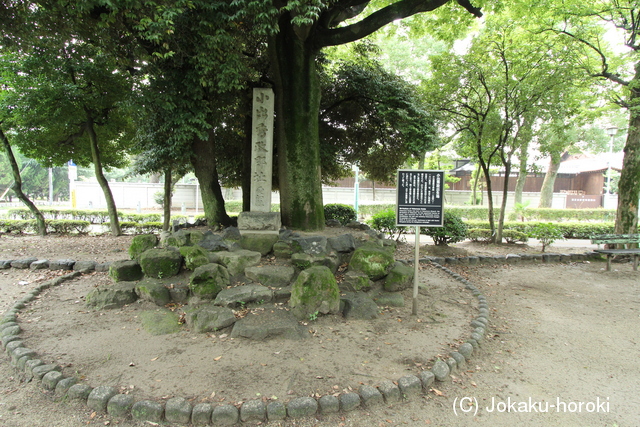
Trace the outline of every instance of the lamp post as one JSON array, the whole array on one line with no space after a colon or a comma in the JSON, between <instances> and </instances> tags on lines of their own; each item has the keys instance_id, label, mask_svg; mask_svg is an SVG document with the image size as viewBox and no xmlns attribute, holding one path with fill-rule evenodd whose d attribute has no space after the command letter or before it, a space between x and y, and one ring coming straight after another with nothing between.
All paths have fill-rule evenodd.
<instances>
[{"instance_id":1,"label":"lamp post","mask_svg":"<svg viewBox=\"0 0 640 427\"><path fill-rule=\"evenodd\" d=\"M607 175L606 196L604 200L604 208L609 208L610 203L611 185L611 162L613 150L613 146L614 138L617 132L618 128L614 126L612 126L606 129L607 133L610 137L609 146L609 155L607 163Z\"/></svg>"}]
</instances>

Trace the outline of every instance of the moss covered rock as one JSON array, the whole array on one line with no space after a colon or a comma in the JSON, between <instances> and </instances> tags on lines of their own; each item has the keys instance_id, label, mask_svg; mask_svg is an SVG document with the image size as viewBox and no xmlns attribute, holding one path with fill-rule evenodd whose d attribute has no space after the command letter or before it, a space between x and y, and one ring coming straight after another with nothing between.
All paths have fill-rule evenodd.
<instances>
[{"instance_id":1,"label":"moss covered rock","mask_svg":"<svg viewBox=\"0 0 640 427\"><path fill-rule=\"evenodd\" d=\"M184 265L186 269L190 270L194 270L198 267L210 263L209 254L207 250L200 246L184 246L179 248L180 253L184 259Z\"/></svg>"},{"instance_id":2,"label":"moss covered rock","mask_svg":"<svg viewBox=\"0 0 640 427\"><path fill-rule=\"evenodd\" d=\"M204 304L188 310L186 313L186 323L190 328L199 333L215 331L225 328L234 324L236 320L236 318L232 310L228 308L216 306L212 304Z\"/></svg>"},{"instance_id":3,"label":"moss covered rock","mask_svg":"<svg viewBox=\"0 0 640 427\"><path fill-rule=\"evenodd\" d=\"M194 296L205 299L212 299L216 297L219 292L230 284L230 276L228 271L223 265L213 264L207 264L196 268L190 278L190 282L189 287Z\"/></svg>"},{"instance_id":4,"label":"moss covered rock","mask_svg":"<svg viewBox=\"0 0 640 427\"><path fill-rule=\"evenodd\" d=\"M349 270L359 271L364 273L372 280L378 280L384 278L395 261L393 254L381 247L367 245L359 248L354 252L349 265Z\"/></svg>"},{"instance_id":5,"label":"moss covered rock","mask_svg":"<svg viewBox=\"0 0 640 427\"><path fill-rule=\"evenodd\" d=\"M118 308L131 303L135 302L138 298L135 291L135 282L120 282L110 286L102 286L92 289L87 295L85 299L87 306L97 309L109 309Z\"/></svg>"},{"instance_id":6,"label":"moss covered rock","mask_svg":"<svg viewBox=\"0 0 640 427\"><path fill-rule=\"evenodd\" d=\"M150 249L141 254L139 262L143 272L146 276L156 278L163 278L175 276L180 272L183 258L179 251L174 248L166 248L164 249Z\"/></svg>"},{"instance_id":7,"label":"moss covered rock","mask_svg":"<svg viewBox=\"0 0 640 427\"><path fill-rule=\"evenodd\" d=\"M279 235L276 233L255 233L244 231L240 241L240 246L244 249L259 252L264 256L272 252L274 245L279 240Z\"/></svg>"},{"instance_id":8,"label":"moss covered rock","mask_svg":"<svg viewBox=\"0 0 640 427\"><path fill-rule=\"evenodd\" d=\"M152 278L146 278L137 283L135 289L136 293L140 299L152 302L160 306L164 306L172 301L169 289L162 283Z\"/></svg>"},{"instance_id":9,"label":"moss covered rock","mask_svg":"<svg viewBox=\"0 0 640 427\"><path fill-rule=\"evenodd\" d=\"M293 314L300 320L308 319L314 315L320 314L338 313L340 309L340 294L336 279L329 268L322 266L315 266L302 271L292 286L290 302L289 303Z\"/></svg>"},{"instance_id":10,"label":"moss covered rock","mask_svg":"<svg viewBox=\"0 0 640 427\"><path fill-rule=\"evenodd\" d=\"M257 265L261 259L261 253L247 250L240 250L233 252L220 252L212 253L211 260L226 267L230 275L233 276L243 274L246 267Z\"/></svg>"},{"instance_id":11,"label":"moss covered rock","mask_svg":"<svg viewBox=\"0 0 640 427\"><path fill-rule=\"evenodd\" d=\"M139 280L143 277L143 273L140 265L138 261L134 260L122 260L112 262L109 266L109 276L115 281L132 281Z\"/></svg>"},{"instance_id":12,"label":"moss covered rock","mask_svg":"<svg viewBox=\"0 0 640 427\"><path fill-rule=\"evenodd\" d=\"M414 271L414 267L406 265L400 262L395 262L389 272L385 280L384 287L384 291L395 292L409 288L413 283Z\"/></svg>"},{"instance_id":13,"label":"moss covered rock","mask_svg":"<svg viewBox=\"0 0 640 427\"><path fill-rule=\"evenodd\" d=\"M179 314L166 309L157 309L159 310L145 311L140 314L140 317L142 324L144 330L152 335L159 335L170 334L178 332L181 330L181 326L179 322Z\"/></svg>"},{"instance_id":14,"label":"moss covered rock","mask_svg":"<svg viewBox=\"0 0 640 427\"><path fill-rule=\"evenodd\" d=\"M142 235L138 235L133 238L130 246L128 250L129 255L132 260L135 259L137 260L142 253L157 246L158 242L158 237L154 234L146 234Z\"/></svg>"}]
</instances>

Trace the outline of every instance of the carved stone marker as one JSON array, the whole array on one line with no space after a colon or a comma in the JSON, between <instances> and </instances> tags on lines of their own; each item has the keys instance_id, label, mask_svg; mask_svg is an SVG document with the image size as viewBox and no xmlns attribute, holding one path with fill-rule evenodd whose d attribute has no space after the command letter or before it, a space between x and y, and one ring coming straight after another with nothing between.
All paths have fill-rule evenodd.
<instances>
[{"instance_id":1,"label":"carved stone marker","mask_svg":"<svg viewBox=\"0 0 640 427\"><path fill-rule=\"evenodd\" d=\"M274 110L274 94L271 88L254 88L253 93L251 181L250 202L250 212L242 212L238 218L238 227L242 236L241 244L245 249L265 251L265 238L267 241L268 253L277 239L281 225L280 212L271 212L272 169L273 165L273 132Z\"/></svg>"},{"instance_id":2,"label":"carved stone marker","mask_svg":"<svg viewBox=\"0 0 640 427\"><path fill-rule=\"evenodd\" d=\"M253 110L252 141L251 180L250 205L251 212L270 212L271 206L272 173L273 143L274 99L273 90L269 88L255 88L253 91Z\"/></svg>"}]
</instances>

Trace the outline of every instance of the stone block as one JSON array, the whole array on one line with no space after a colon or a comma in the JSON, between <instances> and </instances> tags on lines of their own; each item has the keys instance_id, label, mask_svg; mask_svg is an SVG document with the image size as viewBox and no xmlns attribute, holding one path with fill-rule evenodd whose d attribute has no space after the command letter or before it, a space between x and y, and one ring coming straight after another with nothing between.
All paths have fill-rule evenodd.
<instances>
[{"instance_id":1,"label":"stone block","mask_svg":"<svg viewBox=\"0 0 640 427\"><path fill-rule=\"evenodd\" d=\"M238 423L239 419L239 412L237 408L233 405L228 404L215 407L212 412L211 419L213 425L232 426Z\"/></svg>"},{"instance_id":2,"label":"stone block","mask_svg":"<svg viewBox=\"0 0 640 427\"><path fill-rule=\"evenodd\" d=\"M87 400L93 389L93 388L86 384L74 384L68 389L67 396L69 399L87 401Z\"/></svg>"},{"instance_id":3,"label":"stone block","mask_svg":"<svg viewBox=\"0 0 640 427\"><path fill-rule=\"evenodd\" d=\"M326 395L321 397L318 401L319 409L320 413L324 414L337 413L340 409L340 402L338 398L332 395Z\"/></svg>"},{"instance_id":4,"label":"stone block","mask_svg":"<svg viewBox=\"0 0 640 427\"><path fill-rule=\"evenodd\" d=\"M362 385L358 391L360 395L363 405L369 407L384 403L384 398L382 394L377 388L369 385Z\"/></svg>"},{"instance_id":5,"label":"stone block","mask_svg":"<svg viewBox=\"0 0 640 427\"><path fill-rule=\"evenodd\" d=\"M175 397L167 400L165 404L165 418L168 422L186 424L190 422L192 409L191 405L185 398L179 397Z\"/></svg>"},{"instance_id":6,"label":"stone block","mask_svg":"<svg viewBox=\"0 0 640 427\"><path fill-rule=\"evenodd\" d=\"M55 394L58 396L62 396L66 395L70 387L76 384L78 380L74 377L67 377L69 378L64 378L57 382L55 390Z\"/></svg>"},{"instance_id":7,"label":"stone block","mask_svg":"<svg viewBox=\"0 0 640 427\"><path fill-rule=\"evenodd\" d=\"M131 303L135 302L138 298L135 291L135 282L119 282L109 286L102 286L92 289L87 295L85 301L87 306L97 309L97 310L106 309L118 308Z\"/></svg>"},{"instance_id":8,"label":"stone block","mask_svg":"<svg viewBox=\"0 0 640 427\"><path fill-rule=\"evenodd\" d=\"M107 408L107 404L112 397L119 393L116 388L112 386L98 386L92 390L87 399L87 405L89 408L99 412L106 412Z\"/></svg>"},{"instance_id":9,"label":"stone block","mask_svg":"<svg viewBox=\"0 0 640 427\"><path fill-rule=\"evenodd\" d=\"M161 403L156 402L152 401L145 400L134 403L131 409L132 418L135 420L144 422L148 421L152 423L159 423L163 421L164 407Z\"/></svg>"},{"instance_id":10,"label":"stone block","mask_svg":"<svg viewBox=\"0 0 640 427\"><path fill-rule=\"evenodd\" d=\"M418 378L419 378L422 385L423 391L428 392L435 379L435 375L430 371L422 371L418 374Z\"/></svg>"},{"instance_id":11,"label":"stone block","mask_svg":"<svg viewBox=\"0 0 640 427\"><path fill-rule=\"evenodd\" d=\"M52 270L73 270L73 268L76 262L75 260L67 259L58 259L60 260L50 261L49 264L49 269Z\"/></svg>"},{"instance_id":12,"label":"stone block","mask_svg":"<svg viewBox=\"0 0 640 427\"><path fill-rule=\"evenodd\" d=\"M107 412L110 416L118 418L123 418L128 416L134 403L134 397L131 395L121 394L117 394L110 398L107 404Z\"/></svg>"},{"instance_id":13,"label":"stone block","mask_svg":"<svg viewBox=\"0 0 640 427\"><path fill-rule=\"evenodd\" d=\"M318 409L318 403L314 398L306 396L308 397L301 397L292 399L287 405L287 413L289 417L296 418L304 417L314 415Z\"/></svg>"},{"instance_id":14,"label":"stone block","mask_svg":"<svg viewBox=\"0 0 640 427\"><path fill-rule=\"evenodd\" d=\"M409 399L415 396L420 394L422 390L422 384L420 380L417 376L413 375L407 375L402 377L398 381L398 386L402 394L405 399Z\"/></svg>"},{"instance_id":15,"label":"stone block","mask_svg":"<svg viewBox=\"0 0 640 427\"><path fill-rule=\"evenodd\" d=\"M287 417L287 408L284 403L277 401L272 401L267 404L267 417L268 421L283 420Z\"/></svg>"},{"instance_id":16,"label":"stone block","mask_svg":"<svg viewBox=\"0 0 640 427\"><path fill-rule=\"evenodd\" d=\"M146 276L156 278L163 278L172 277L178 274L182 265L183 258L179 250L172 248L167 248L163 249L150 249L142 253L139 258L140 267Z\"/></svg>"},{"instance_id":17,"label":"stone block","mask_svg":"<svg viewBox=\"0 0 640 427\"><path fill-rule=\"evenodd\" d=\"M41 384L43 388L50 391L55 390L57 383L64 378L63 374L58 371L50 371L42 377L42 381Z\"/></svg>"},{"instance_id":18,"label":"stone block","mask_svg":"<svg viewBox=\"0 0 640 427\"><path fill-rule=\"evenodd\" d=\"M264 421L266 416L266 407L265 403L261 400L250 400L243 403L240 409L240 418L242 422L253 421Z\"/></svg>"},{"instance_id":19,"label":"stone block","mask_svg":"<svg viewBox=\"0 0 640 427\"><path fill-rule=\"evenodd\" d=\"M397 385L392 382L388 380L384 380L379 386L378 389L382 394L386 403L388 404L397 402L401 401L401 394L400 390Z\"/></svg>"},{"instance_id":20,"label":"stone block","mask_svg":"<svg viewBox=\"0 0 640 427\"><path fill-rule=\"evenodd\" d=\"M341 410L345 412L349 412L354 410L360 406L361 402L360 395L351 391L350 393L344 393L339 396Z\"/></svg>"},{"instance_id":21,"label":"stone block","mask_svg":"<svg viewBox=\"0 0 640 427\"><path fill-rule=\"evenodd\" d=\"M431 370L434 375L436 380L441 381L445 381L449 378L450 370L448 365L442 360L438 359L434 364Z\"/></svg>"},{"instance_id":22,"label":"stone block","mask_svg":"<svg viewBox=\"0 0 640 427\"><path fill-rule=\"evenodd\" d=\"M245 230L258 231L272 231L279 232L281 225L281 217L279 212L256 212L247 211L239 213L238 217L238 228L242 235Z\"/></svg>"},{"instance_id":23,"label":"stone block","mask_svg":"<svg viewBox=\"0 0 640 427\"><path fill-rule=\"evenodd\" d=\"M191 417L191 423L196 426L205 425L210 425L211 415L213 411L213 406L208 403L198 403L193 407Z\"/></svg>"},{"instance_id":24,"label":"stone block","mask_svg":"<svg viewBox=\"0 0 640 427\"><path fill-rule=\"evenodd\" d=\"M143 273L139 263L135 260L123 260L119 261L115 261L111 263L108 268L109 274L112 279L116 281L126 281L124 282L140 280L143 276ZM96 271L99 271L98 266L96 266Z\"/></svg>"}]
</instances>

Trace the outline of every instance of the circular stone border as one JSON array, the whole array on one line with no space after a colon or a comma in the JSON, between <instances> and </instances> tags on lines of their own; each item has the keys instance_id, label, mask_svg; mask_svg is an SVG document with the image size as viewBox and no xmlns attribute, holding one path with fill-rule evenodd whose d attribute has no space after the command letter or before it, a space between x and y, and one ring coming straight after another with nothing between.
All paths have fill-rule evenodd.
<instances>
[{"instance_id":1,"label":"circular stone border","mask_svg":"<svg viewBox=\"0 0 640 427\"><path fill-rule=\"evenodd\" d=\"M443 265L508 264L513 264L525 261L550 263L554 262L581 261L600 258L600 254L586 252L582 254L507 255L491 257L473 256L458 258L425 257L418 260L422 263L429 263L447 273L460 283L478 299L478 314L470 323L470 337L444 360L437 358L431 369L422 371L417 375L406 375L395 381L384 381L377 387L362 385L357 392L344 393L337 397L331 394L318 397L303 397L295 398L286 403L276 402L266 403L258 399L246 401L239 407L229 404L215 406L208 403L202 403L192 406L185 398L175 397L167 400L164 404L148 400L134 401L133 395L119 394L117 388L110 386L98 386L94 388L86 384L78 383L76 377L65 377L60 366L44 363L34 351L25 347L20 337L21 329L18 322L18 314L31 301L45 290L82 275L80 270L42 283L11 306L0 319L0 331L1 345L11 360L11 365L24 372L29 380L37 379L43 388L72 399L82 400L90 408L121 419L131 415L137 421L191 423L195 425L227 424L231 425L241 421L270 421L305 417L321 413L349 412L357 408L396 402L428 392L434 381L447 381L451 373L463 368L484 339L489 323L489 307L486 298L476 286L466 279ZM413 264L413 260L402 261Z\"/></svg>"}]
</instances>

